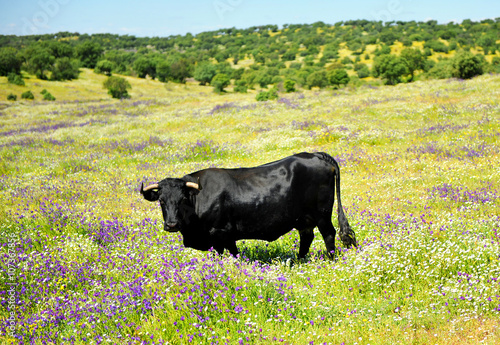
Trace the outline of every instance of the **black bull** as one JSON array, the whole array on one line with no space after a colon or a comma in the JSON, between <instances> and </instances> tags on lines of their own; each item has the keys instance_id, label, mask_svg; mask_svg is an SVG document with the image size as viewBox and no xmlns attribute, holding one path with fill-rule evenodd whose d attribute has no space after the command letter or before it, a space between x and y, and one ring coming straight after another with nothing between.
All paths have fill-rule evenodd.
<instances>
[{"instance_id":1,"label":"black bull","mask_svg":"<svg viewBox=\"0 0 500 345\"><path fill-rule=\"evenodd\" d=\"M336 191L340 237L345 246L349 247L357 245L354 233L350 227L342 208L340 194L340 173L338 163L326 153L300 153L277 161L253 168L226 169L212 168L192 173L180 178L168 178L145 188L141 184L141 193L147 201L160 201L166 231L182 233L184 246L200 250L208 250L212 247L222 254L225 248L233 255L239 254L235 241L243 239L256 239L273 241L295 228L299 231L300 239L299 257L306 257L314 236L313 229L317 226L322 235L328 252L334 254L336 231L331 221L332 210Z\"/></svg>"}]
</instances>

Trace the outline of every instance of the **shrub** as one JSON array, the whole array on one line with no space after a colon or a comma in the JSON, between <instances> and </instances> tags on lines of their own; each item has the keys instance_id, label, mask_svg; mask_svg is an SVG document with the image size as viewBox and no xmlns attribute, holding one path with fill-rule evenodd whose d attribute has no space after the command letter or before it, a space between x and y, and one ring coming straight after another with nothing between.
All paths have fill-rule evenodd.
<instances>
[{"instance_id":1,"label":"shrub","mask_svg":"<svg viewBox=\"0 0 500 345\"><path fill-rule=\"evenodd\" d=\"M451 68L452 76L457 78L464 79L469 79L475 76L483 74L483 63L482 59L478 56L466 51L461 51L453 57L451 64Z\"/></svg>"},{"instance_id":2,"label":"shrub","mask_svg":"<svg viewBox=\"0 0 500 345\"><path fill-rule=\"evenodd\" d=\"M33 100L34 98L34 96L32 92L28 90L29 91L27 91L23 93L22 92L21 98L24 99Z\"/></svg>"},{"instance_id":3,"label":"shrub","mask_svg":"<svg viewBox=\"0 0 500 345\"><path fill-rule=\"evenodd\" d=\"M113 98L122 99L126 98L130 98L127 90L132 88L131 87L130 83L125 79L121 77L111 76L103 83L104 88L108 89L108 94L110 94Z\"/></svg>"},{"instance_id":4,"label":"shrub","mask_svg":"<svg viewBox=\"0 0 500 345\"><path fill-rule=\"evenodd\" d=\"M44 96L43 99L49 101L55 101L56 99L49 91L48 93L45 89L46 92L42 95Z\"/></svg>"},{"instance_id":5,"label":"shrub","mask_svg":"<svg viewBox=\"0 0 500 345\"><path fill-rule=\"evenodd\" d=\"M17 95L11 93L7 96L7 100L12 101L16 101L17 99Z\"/></svg>"},{"instance_id":6,"label":"shrub","mask_svg":"<svg viewBox=\"0 0 500 345\"><path fill-rule=\"evenodd\" d=\"M25 86L25 83L22 77L18 74L12 72L8 74L8 83L15 84L13 85Z\"/></svg>"},{"instance_id":7,"label":"shrub","mask_svg":"<svg viewBox=\"0 0 500 345\"><path fill-rule=\"evenodd\" d=\"M256 100L259 101L264 101L278 99L278 93L277 89L273 87L273 88L268 91L261 91L258 95L257 93Z\"/></svg>"},{"instance_id":8,"label":"shrub","mask_svg":"<svg viewBox=\"0 0 500 345\"><path fill-rule=\"evenodd\" d=\"M243 80L236 80L235 83L234 91L237 92L242 93L246 93L248 88L245 81Z\"/></svg>"}]
</instances>

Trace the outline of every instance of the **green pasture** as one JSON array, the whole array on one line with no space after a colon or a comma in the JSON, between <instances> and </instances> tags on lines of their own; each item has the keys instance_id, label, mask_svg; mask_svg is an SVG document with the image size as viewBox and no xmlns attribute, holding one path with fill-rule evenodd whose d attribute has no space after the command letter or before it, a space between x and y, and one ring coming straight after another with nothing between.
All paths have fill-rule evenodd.
<instances>
[{"instance_id":1,"label":"green pasture","mask_svg":"<svg viewBox=\"0 0 500 345\"><path fill-rule=\"evenodd\" d=\"M102 87L103 78L84 68L79 79L71 82L51 82L30 78L24 87L7 84L7 77L0 77L0 173L2 268L1 343L26 344L385 344L499 344L500 338L500 75L485 75L469 80L418 81L408 84L282 93L277 101L256 102L255 94L217 93L191 82L184 85L129 77L131 100L112 100ZM302 151L324 151L336 158L341 168L342 203L360 246L350 250L340 247L335 261L324 258L324 244L318 230L307 260L297 261L299 235L293 231L275 242L239 241L240 258L184 248L180 235L164 233L159 205L143 200L138 192L140 185L210 167L248 167L263 164ZM14 250L15 305L8 304L9 250ZM32 89L35 101L6 102L6 95ZM9 333L7 319L15 312L15 332ZM42 101L43 88L55 96L56 101Z\"/></svg>"}]
</instances>

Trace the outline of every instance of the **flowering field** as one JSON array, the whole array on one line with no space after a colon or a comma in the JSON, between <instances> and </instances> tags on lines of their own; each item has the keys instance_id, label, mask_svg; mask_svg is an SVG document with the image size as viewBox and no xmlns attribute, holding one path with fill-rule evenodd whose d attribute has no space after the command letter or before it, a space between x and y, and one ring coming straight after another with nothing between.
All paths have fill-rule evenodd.
<instances>
[{"instance_id":1,"label":"flowering field","mask_svg":"<svg viewBox=\"0 0 500 345\"><path fill-rule=\"evenodd\" d=\"M88 75L55 91L56 102L29 101L0 104L1 283L0 342L18 344L477 344L498 344L500 335L500 75L484 76L468 81L450 80L414 83L405 85L283 94L278 101L256 102L253 94L213 94L211 89L195 85L175 86L142 80L143 97L133 83L132 100L109 100L104 90L90 88L93 76ZM141 198L138 186L208 167L237 167L258 165L303 151L326 151L336 158L341 167L343 204L360 246L349 250L340 247L336 261L325 259L325 246L318 231L307 260L297 261L298 233L292 232L275 242L239 241L240 258L184 248L180 236L163 232L160 207ZM40 89L56 84L39 81Z\"/></svg>"}]
</instances>

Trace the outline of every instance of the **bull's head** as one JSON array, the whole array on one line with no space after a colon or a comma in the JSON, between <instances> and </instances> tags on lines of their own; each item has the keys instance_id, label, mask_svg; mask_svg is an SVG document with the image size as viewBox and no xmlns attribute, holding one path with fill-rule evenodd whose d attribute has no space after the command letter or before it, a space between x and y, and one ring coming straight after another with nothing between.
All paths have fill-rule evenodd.
<instances>
[{"instance_id":1,"label":"bull's head","mask_svg":"<svg viewBox=\"0 0 500 345\"><path fill-rule=\"evenodd\" d=\"M164 221L164 230L171 232L175 232L180 230L182 226L189 222L190 216L194 214L192 199L191 197L199 192L201 189L200 183L187 182L181 179L172 179L168 178L156 184L150 185L144 188L142 183L140 192L146 200L154 202L159 200Z\"/></svg>"}]
</instances>

